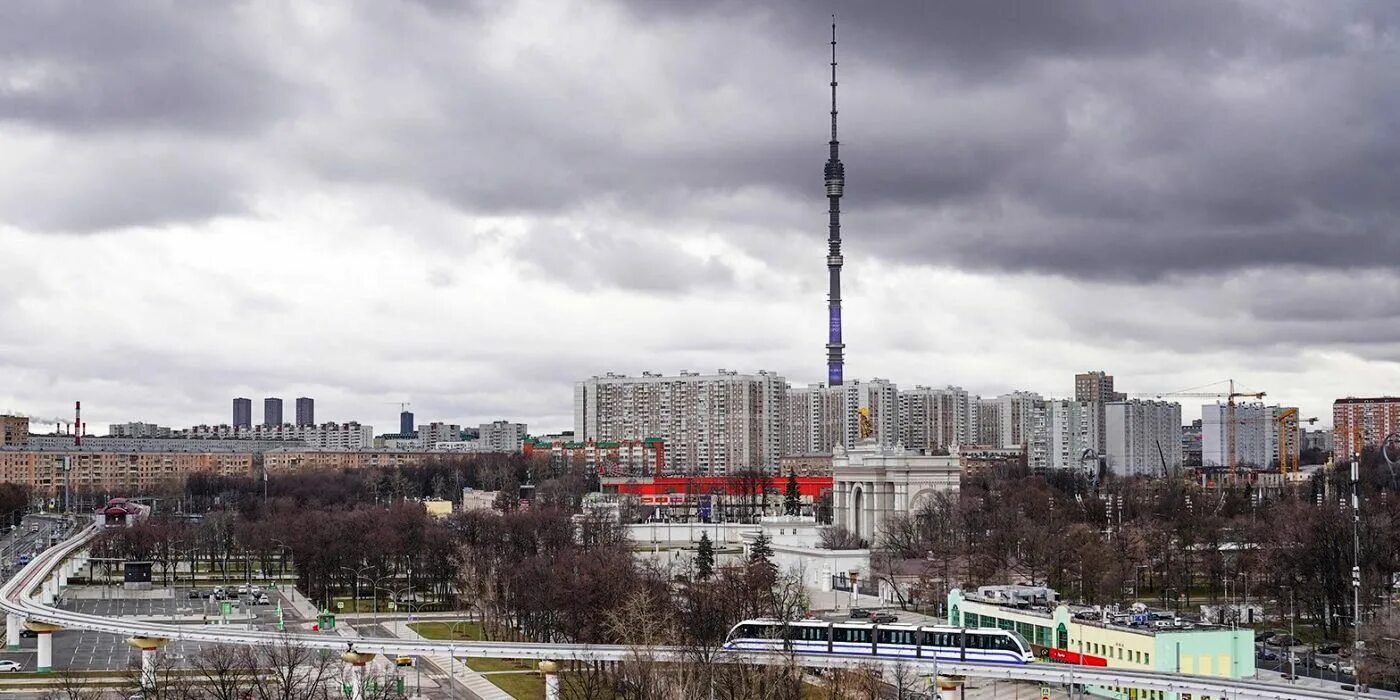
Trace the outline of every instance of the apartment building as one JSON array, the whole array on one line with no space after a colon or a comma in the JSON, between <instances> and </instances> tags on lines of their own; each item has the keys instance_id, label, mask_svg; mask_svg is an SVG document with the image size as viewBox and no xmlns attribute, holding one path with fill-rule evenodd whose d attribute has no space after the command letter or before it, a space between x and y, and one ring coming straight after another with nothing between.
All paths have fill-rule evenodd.
<instances>
[{"instance_id":1,"label":"apartment building","mask_svg":"<svg viewBox=\"0 0 1400 700\"><path fill-rule=\"evenodd\" d=\"M1391 434L1400 433L1400 397L1382 397L1360 398L1349 397L1336 399L1333 405L1333 453L1340 458L1348 458L1351 454L1361 452L1366 446L1378 446Z\"/></svg>"},{"instance_id":2,"label":"apartment building","mask_svg":"<svg viewBox=\"0 0 1400 700\"><path fill-rule=\"evenodd\" d=\"M314 399L307 397L298 397L295 401L296 425L300 427L310 427L315 425L315 418Z\"/></svg>"},{"instance_id":3,"label":"apartment building","mask_svg":"<svg viewBox=\"0 0 1400 700\"><path fill-rule=\"evenodd\" d=\"M1075 375L1075 401L1091 404L1095 416L1097 441L1093 448L1101 455L1106 451L1105 435L1106 437L1105 407L1108 403L1127 399L1127 395L1114 390L1114 377L1102 371L1090 371Z\"/></svg>"},{"instance_id":4,"label":"apartment building","mask_svg":"<svg viewBox=\"0 0 1400 700\"><path fill-rule=\"evenodd\" d=\"M575 383L574 430L575 440L605 442L659 438L666 443L666 469L671 472L722 474L753 468L776 471L784 446L784 427L787 384L779 374L763 371L750 375L722 369L712 376L683 371L677 377L648 372L637 378L613 373Z\"/></svg>"},{"instance_id":5,"label":"apartment building","mask_svg":"<svg viewBox=\"0 0 1400 700\"><path fill-rule=\"evenodd\" d=\"M503 420L480 424L478 430L478 442L483 451L515 453L521 452L527 436L527 425L523 423L515 423Z\"/></svg>"},{"instance_id":6,"label":"apartment building","mask_svg":"<svg viewBox=\"0 0 1400 700\"><path fill-rule=\"evenodd\" d=\"M1182 467L1181 430L1181 406L1177 402L1130 400L1111 402L1105 405L1106 445L1106 464L1112 472L1121 476L1134 475L1162 476L1164 466L1168 474L1176 473Z\"/></svg>"},{"instance_id":7,"label":"apartment building","mask_svg":"<svg viewBox=\"0 0 1400 700\"><path fill-rule=\"evenodd\" d=\"M1052 399L1040 402L1034 417L1034 427L1027 453L1030 466L1040 471L1075 469L1081 469L1094 463L1085 459L1086 451L1093 451L1096 455L1099 442L1097 412L1094 403L1065 399Z\"/></svg>"},{"instance_id":8,"label":"apartment building","mask_svg":"<svg viewBox=\"0 0 1400 700\"><path fill-rule=\"evenodd\" d=\"M151 423L137 422L130 422L126 423L114 423L108 425L108 437L121 438L170 438L173 432L171 428Z\"/></svg>"},{"instance_id":9,"label":"apartment building","mask_svg":"<svg viewBox=\"0 0 1400 700\"><path fill-rule=\"evenodd\" d=\"M418 426L416 442L421 448L430 449L438 443L457 442L462 441L462 430L460 425L454 424L446 424L442 422L433 422L428 424Z\"/></svg>"},{"instance_id":10,"label":"apartment building","mask_svg":"<svg viewBox=\"0 0 1400 700\"><path fill-rule=\"evenodd\" d=\"M283 403L282 399L274 397L264 398L264 420L262 424L265 427L273 427L283 425Z\"/></svg>"},{"instance_id":11,"label":"apartment building","mask_svg":"<svg viewBox=\"0 0 1400 700\"><path fill-rule=\"evenodd\" d=\"M247 452L115 452L0 450L0 480L28 486L39 494L56 495L66 481L74 491L97 490L136 494L145 493L161 485L182 481L191 474L203 472L225 476L249 476L253 474L254 454Z\"/></svg>"},{"instance_id":12,"label":"apartment building","mask_svg":"<svg viewBox=\"0 0 1400 700\"><path fill-rule=\"evenodd\" d=\"M1277 419L1283 407L1265 405L1261 402L1246 402L1235 405L1235 466L1267 469L1277 465L1279 456L1279 435ZM1227 405L1223 403L1202 405L1201 436L1202 466L1207 467L1229 466L1228 439L1229 426ZM1294 445L1300 444L1294 435Z\"/></svg>"},{"instance_id":13,"label":"apartment building","mask_svg":"<svg viewBox=\"0 0 1400 700\"><path fill-rule=\"evenodd\" d=\"M232 406L232 424L235 429L250 429L252 426L252 401L248 398L234 398Z\"/></svg>"},{"instance_id":14,"label":"apartment building","mask_svg":"<svg viewBox=\"0 0 1400 700\"><path fill-rule=\"evenodd\" d=\"M953 452L959 445L974 444L977 440L975 421L974 397L960 387L949 386L941 389L917 386L913 389L900 391L899 441L905 448L928 452Z\"/></svg>"},{"instance_id":15,"label":"apartment building","mask_svg":"<svg viewBox=\"0 0 1400 700\"><path fill-rule=\"evenodd\" d=\"M324 423L318 426L296 426L288 424L269 426L258 426L242 429L227 425L210 426L201 425L188 429L176 431L174 436L180 438L244 440L297 440L312 448L339 449L367 449L373 447L374 437L372 426L352 422L346 423Z\"/></svg>"},{"instance_id":16,"label":"apartment building","mask_svg":"<svg viewBox=\"0 0 1400 700\"><path fill-rule=\"evenodd\" d=\"M25 416L9 415L0 415L0 447L22 447L28 444L29 418Z\"/></svg>"}]
</instances>

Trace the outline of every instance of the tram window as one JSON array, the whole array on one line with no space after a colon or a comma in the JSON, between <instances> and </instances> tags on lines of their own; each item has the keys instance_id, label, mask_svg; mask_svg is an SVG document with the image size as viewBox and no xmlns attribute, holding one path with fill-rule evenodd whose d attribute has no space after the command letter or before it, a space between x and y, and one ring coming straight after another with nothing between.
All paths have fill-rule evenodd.
<instances>
[{"instance_id":1,"label":"tram window","mask_svg":"<svg viewBox=\"0 0 1400 700\"><path fill-rule=\"evenodd\" d=\"M825 627L805 626L794 626L790 628L790 637L795 640L808 641L826 641L827 631Z\"/></svg>"},{"instance_id":2,"label":"tram window","mask_svg":"<svg viewBox=\"0 0 1400 700\"><path fill-rule=\"evenodd\" d=\"M946 647L958 647L958 642L956 638L956 634L944 632L929 632L924 635L923 645L927 646Z\"/></svg>"},{"instance_id":3,"label":"tram window","mask_svg":"<svg viewBox=\"0 0 1400 700\"><path fill-rule=\"evenodd\" d=\"M753 624L740 625L737 636L743 638L769 638L774 630L769 625Z\"/></svg>"},{"instance_id":4,"label":"tram window","mask_svg":"<svg viewBox=\"0 0 1400 700\"><path fill-rule=\"evenodd\" d=\"M914 645L914 632L905 630L887 630L883 629L878 632L877 639L877 643L883 645L887 644L898 645Z\"/></svg>"},{"instance_id":5,"label":"tram window","mask_svg":"<svg viewBox=\"0 0 1400 700\"><path fill-rule=\"evenodd\" d=\"M869 630L856 628L835 628L834 632L835 634L834 641L838 642L859 643L870 643Z\"/></svg>"}]
</instances>

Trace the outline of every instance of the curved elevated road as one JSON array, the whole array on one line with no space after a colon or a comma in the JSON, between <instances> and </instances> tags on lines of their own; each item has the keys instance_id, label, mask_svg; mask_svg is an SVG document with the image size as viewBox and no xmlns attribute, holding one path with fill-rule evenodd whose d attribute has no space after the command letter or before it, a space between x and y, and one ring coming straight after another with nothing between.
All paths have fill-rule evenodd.
<instances>
[{"instance_id":1,"label":"curved elevated road","mask_svg":"<svg viewBox=\"0 0 1400 700\"><path fill-rule=\"evenodd\" d=\"M41 591L53 585L54 570L98 534L97 527L89 526L68 540L45 551L0 587L0 608L27 621L64 628L85 629L132 637L257 646L290 643L312 648L346 651L349 641L358 653L429 655L451 654L457 656L533 659L606 661L627 660L642 652L661 659L692 659L694 654L678 647L659 647L643 650L621 645L543 644L492 642L459 642L363 637L352 640L320 634L285 633L119 619L62 610L43 603ZM1307 700L1344 700L1353 696L1350 692L1302 687L1259 681L1042 663L1019 666L964 663L938 663L910 659L905 662L925 673L1064 684L1128 687L1230 699ZM830 655L795 655L725 652L727 659L760 664L790 664L822 668L870 665L870 657Z\"/></svg>"}]
</instances>

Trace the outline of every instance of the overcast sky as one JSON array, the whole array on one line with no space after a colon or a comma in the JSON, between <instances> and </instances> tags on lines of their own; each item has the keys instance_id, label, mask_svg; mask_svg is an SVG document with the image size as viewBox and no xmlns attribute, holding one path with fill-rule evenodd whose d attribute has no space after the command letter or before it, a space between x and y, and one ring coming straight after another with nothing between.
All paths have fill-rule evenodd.
<instances>
[{"instance_id":1,"label":"overcast sky","mask_svg":"<svg viewBox=\"0 0 1400 700\"><path fill-rule=\"evenodd\" d=\"M1400 2L1221 2L657 2L61 2L17 0L0 4L0 409L57 418L82 399L91 424L143 419L173 426L229 421L232 396L316 397L319 420L361 420L391 431L399 401L411 401L420 421L526 420L536 432L572 427L572 381L605 372L775 369L797 385L824 378L828 15L839 12L847 377L963 387L988 396L1016 388L1072 396L1074 372L1105 368L1125 391L1162 392L1230 378L1330 423L1334 397L1400 393L1400 132Z\"/></svg>"}]
</instances>

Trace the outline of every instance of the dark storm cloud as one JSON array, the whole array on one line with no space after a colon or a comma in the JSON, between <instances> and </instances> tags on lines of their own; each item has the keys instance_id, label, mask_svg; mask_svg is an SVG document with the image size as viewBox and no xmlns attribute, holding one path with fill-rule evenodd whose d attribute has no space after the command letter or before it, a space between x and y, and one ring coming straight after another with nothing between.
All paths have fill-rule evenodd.
<instances>
[{"instance_id":1,"label":"dark storm cloud","mask_svg":"<svg viewBox=\"0 0 1400 700\"><path fill-rule=\"evenodd\" d=\"M846 233L851 252L898 262L1131 281L1277 265L1328 268L1386 265L1400 253L1400 201L1392 188L1400 173L1400 5L1363 2L947 2L840 2L843 159L847 164ZM802 231L813 246L824 234L820 173L826 151L826 9L795 0L784 3L626 2L612 31L571 30L610 8L537 17L544 40L522 41L508 5L427 2L384 8L367 5L334 20L305 24L218 4L9 4L0 10L0 60L11 77L0 86L0 120L57 132L207 133L210 139L241 139L278 167L335 182L415 189L470 214L568 217L601 200L658 225L655 234L631 241L647 254L675 253L668 226L720 221L734 243L780 267L771 240ZM241 210L257 175L191 161L171 167L167 193L150 176L141 203L107 204L95 193L69 217L8 215L23 224L82 230L192 220ZM618 266L599 269L615 286L650 290L708 284L716 269L683 267L649 278ZM591 231L583 252L616 252L616 233ZM272 58L283 43L294 57L325 56L314 65ZM737 193L758 193L747 207L724 208ZM91 172L109 176L118 169L93 162ZM550 246L557 235L526 240Z\"/></svg>"},{"instance_id":2,"label":"dark storm cloud","mask_svg":"<svg viewBox=\"0 0 1400 700\"><path fill-rule=\"evenodd\" d=\"M19 1L0 5L0 64L8 80L0 80L0 121L11 120L58 129L83 131L129 128L175 131L244 132L259 129L269 120L284 113L293 93L284 78L263 58L272 45L260 45L250 28L249 8L214 2L165 3L133 2Z\"/></svg>"}]
</instances>

